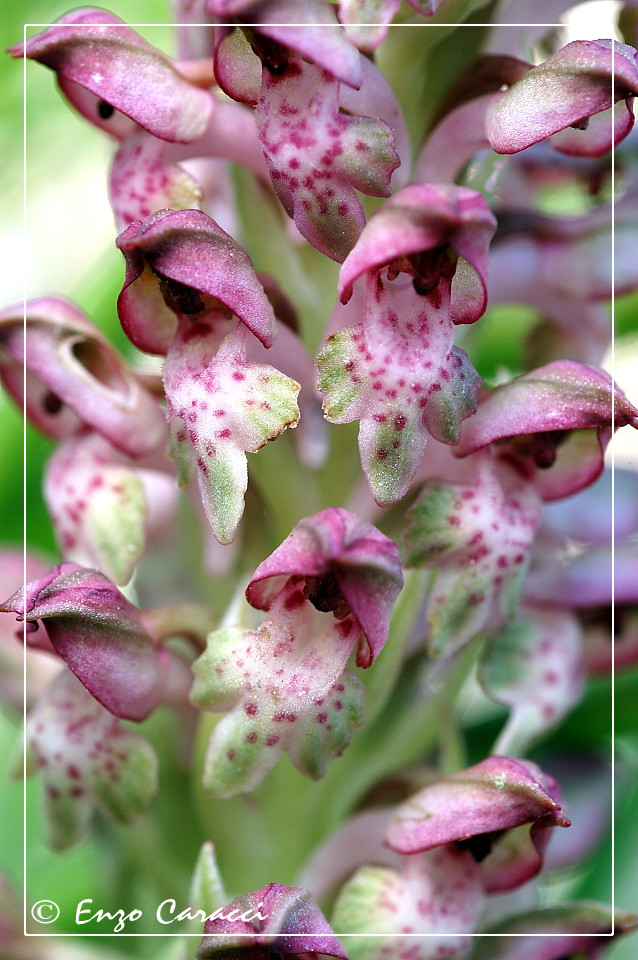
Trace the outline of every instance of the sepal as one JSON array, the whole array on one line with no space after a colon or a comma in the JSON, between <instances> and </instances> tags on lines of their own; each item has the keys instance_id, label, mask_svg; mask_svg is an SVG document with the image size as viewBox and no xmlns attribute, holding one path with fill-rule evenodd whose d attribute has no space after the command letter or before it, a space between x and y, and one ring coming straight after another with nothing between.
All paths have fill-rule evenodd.
<instances>
[{"instance_id":1,"label":"sepal","mask_svg":"<svg viewBox=\"0 0 638 960\"><path fill-rule=\"evenodd\" d=\"M51 645L93 697L115 716L133 720L142 720L158 705L161 691L161 673L160 664L153 641L142 625L138 612L125 598L116 587L97 570L83 568L73 563L63 563L42 577L25 584L0 606L0 612L14 612L18 620L25 623L25 640L32 645L43 645L43 641L33 638L41 621Z\"/></svg>"},{"instance_id":2,"label":"sepal","mask_svg":"<svg viewBox=\"0 0 638 960\"><path fill-rule=\"evenodd\" d=\"M184 80L166 57L116 16L106 11L92 8L82 8L66 14L45 30L9 50L14 57L26 57L37 60L55 71L62 89L74 106L91 122L118 137L130 132L132 125L115 115L117 111L154 135L169 141L189 141L200 135L206 125L211 106L209 94Z\"/></svg>"}]
</instances>

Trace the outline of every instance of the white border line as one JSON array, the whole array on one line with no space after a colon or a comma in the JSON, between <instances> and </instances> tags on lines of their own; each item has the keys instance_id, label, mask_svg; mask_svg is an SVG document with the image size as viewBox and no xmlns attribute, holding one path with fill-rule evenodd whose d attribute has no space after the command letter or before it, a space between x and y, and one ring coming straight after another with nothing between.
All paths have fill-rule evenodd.
<instances>
[{"instance_id":1,"label":"white border line","mask_svg":"<svg viewBox=\"0 0 638 960\"><path fill-rule=\"evenodd\" d=\"M611 769L612 803L611 816L612 928L610 933L531 933L456 933L452 932L420 933L397 933L390 936L411 939L435 937L466 938L492 937L501 938L569 937L580 936L612 938L615 931L615 670L612 665L611 682L612 746ZM27 932L26 750L23 760L23 917L25 938L42 937L53 939L151 937L202 938L203 934L182 932L134 933L129 931L96 933L79 933ZM402 28L432 29L439 27L467 28L472 27L534 27L565 28L563 23L411 23L389 25L391 29ZM27 58L23 57L23 184L24 190L23 219L25 262L27 250ZM615 169L612 161L611 170L612 206L611 237L612 247L611 349L612 382L615 387L614 369L615 305ZM23 405L23 534L24 538L23 561L24 582L26 583L27 543L27 473L26 469L27 447L26 413ZM614 607L615 597L615 561L614 499L615 459L612 448L612 609L611 616L612 664L615 665ZM26 731L27 710L26 703L26 657L27 647L25 642L23 650L23 718ZM23 268L23 328L26 343L27 262ZM613 112L615 88L614 66L615 50L612 45L612 154L614 150L615 117ZM389 933L333 933L339 939L350 937L388 937ZM123 27L175 27L174 23L126 23ZM27 27L55 27L55 23L24 23L23 28L23 44L27 42ZM280 26L309 26L321 28L332 24L299 24L291 23ZM325 936L322 934L285 934L290 937ZM26 363L23 372L23 390L26 399ZM211 24L183 24L187 27L210 27ZM262 26L246 22L229 26ZM614 392L612 388L612 425L614 418ZM85 23L80 26L103 26L104 24ZM205 936L229 937L229 933ZM371 23L370 28L386 24ZM610 32L614 34L614 27L610 22Z\"/></svg>"}]
</instances>

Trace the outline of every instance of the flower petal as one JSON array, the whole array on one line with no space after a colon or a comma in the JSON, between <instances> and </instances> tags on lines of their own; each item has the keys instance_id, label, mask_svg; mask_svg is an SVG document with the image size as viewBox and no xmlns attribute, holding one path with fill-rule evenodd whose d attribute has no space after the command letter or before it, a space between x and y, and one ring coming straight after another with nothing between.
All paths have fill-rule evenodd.
<instances>
[{"instance_id":1,"label":"flower petal","mask_svg":"<svg viewBox=\"0 0 638 960\"><path fill-rule=\"evenodd\" d=\"M467 484L431 480L426 483L419 498L408 513L408 525L405 536L407 565L431 567L436 573L427 604L428 646L432 656L448 656L481 631L497 629L514 616L523 585L530 548L539 522L540 505L538 496L528 484L515 482L505 490L488 461L479 461L472 482Z\"/></svg>"},{"instance_id":2,"label":"flower petal","mask_svg":"<svg viewBox=\"0 0 638 960\"><path fill-rule=\"evenodd\" d=\"M203 709L227 712L215 727L206 755L204 784L215 796L226 797L253 789L274 765L284 749L296 767L305 775L317 780L324 774L328 763L343 752L353 731L362 725L362 686L357 678L343 670L360 631L351 615L340 621L320 615L305 598L301 581L291 579L274 601L263 625L255 631L232 627L209 634L207 649L192 666L196 680L191 695L192 703Z\"/></svg>"},{"instance_id":3,"label":"flower petal","mask_svg":"<svg viewBox=\"0 0 638 960\"><path fill-rule=\"evenodd\" d=\"M453 320L457 323L473 322L484 312L487 300L486 294L488 247L496 226L496 221L481 194L469 189L452 185L411 184L387 201L370 219L356 245L342 265L339 280L339 296L344 303L350 299L355 279L368 271L380 269L401 258L449 247L465 262L462 294L455 297L453 280L452 286ZM468 298L468 284L480 288Z\"/></svg>"},{"instance_id":4,"label":"flower petal","mask_svg":"<svg viewBox=\"0 0 638 960\"><path fill-rule=\"evenodd\" d=\"M428 435L447 443L456 443L461 421L475 410L476 394L480 379L463 352L453 346L453 326L449 314L449 284L442 283L431 297L419 296L405 277L383 282L370 271L366 281L364 323L333 334L315 360L319 371L318 387L324 398L324 413L331 423L345 423L360 420L359 445L363 469L377 503L384 505L395 502L407 493L420 465Z\"/></svg>"},{"instance_id":5,"label":"flower petal","mask_svg":"<svg viewBox=\"0 0 638 960\"><path fill-rule=\"evenodd\" d=\"M316 66L296 57L289 61L283 73L272 74L264 67L261 95L254 113L275 192L305 238L324 254L338 261L343 260L353 246L365 222L365 216L355 188L374 196L388 196L390 191L390 178L400 161L395 149L392 131L386 123L373 117L348 116L340 112L340 82Z\"/></svg>"},{"instance_id":6,"label":"flower petal","mask_svg":"<svg viewBox=\"0 0 638 960\"><path fill-rule=\"evenodd\" d=\"M24 365L26 369L27 390L24 400L27 414L41 430L59 439L75 434L86 424L105 437L117 448L132 456L150 453L165 442L166 432L165 419L159 404L140 384L105 337L73 303L56 297L46 297L27 301L25 334L23 304L11 306L0 312L0 343L3 354L0 365L3 381L16 400L22 406Z\"/></svg>"},{"instance_id":7,"label":"flower petal","mask_svg":"<svg viewBox=\"0 0 638 960\"><path fill-rule=\"evenodd\" d=\"M492 756L476 765L434 782L421 790L397 809L395 819L388 829L386 841L392 849L405 854L414 854L456 841L465 841L484 834L492 834L546 818L555 826L568 826L569 822L560 812L561 807L555 798L558 786L530 761L521 761L501 756Z\"/></svg>"},{"instance_id":8,"label":"flower petal","mask_svg":"<svg viewBox=\"0 0 638 960\"><path fill-rule=\"evenodd\" d=\"M268 441L276 438L288 427L294 427L299 417L296 401L300 386L271 366L246 362L246 329L239 325L225 339L215 354L217 341L205 324L196 325L185 318L168 353L163 371L170 431L170 450L179 467L181 485L187 485L195 468L204 506L215 535L222 544L231 542L242 514L248 479L245 452L255 453Z\"/></svg>"},{"instance_id":9,"label":"flower petal","mask_svg":"<svg viewBox=\"0 0 638 960\"><path fill-rule=\"evenodd\" d=\"M44 786L44 816L49 842L55 849L61 850L81 841L87 833L93 808L97 806L118 822L129 823L146 810L157 789L157 760L151 747L142 737L120 728L117 720L89 695L70 672L63 670L47 689L28 717L25 742L29 766L41 769Z\"/></svg>"},{"instance_id":10,"label":"flower petal","mask_svg":"<svg viewBox=\"0 0 638 960\"><path fill-rule=\"evenodd\" d=\"M300 520L286 539L256 570L246 590L247 601L259 609L268 610L290 576L309 578L318 581L317 590L322 577L335 578L340 597L331 599L336 604L345 600L363 631L365 642L360 642L357 662L359 666L369 667L387 640L392 607L403 585L400 556L396 544L369 523L341 508L328 508L320 513Z\"/></svg>"},{"instance_id":11,"label":"flower petal","mask_svg":"<svg viewBox=\"0 0 638 960\"><path fill-rule=\"evenodd\" d=\"M117 588L98 571L81 567L72 563L63 563L41 578L26 584L0 606L0 612L14 612L18 620L27 623L42 620L53 647L94 698L115 716L141 721L158 705L161 689L160 665L153 642L142 626L137 610L127 601Z\"/></svg>"},{"instance_id":12,"label":"flower petal","mask_svg":"<svg viewBox=\"0 0 638 960\"><path fill-rule=\"evenodd\" d=\"M627 45L608 41L575 41L568 44L543 63L535 67L510 87L503 97L496 101L488 113L486 131L492 147L499 153L515 153L612 106L612 79L616 101L638 91L638 68L635 51Z\"/></svg>"},{"instance_id":13,"label":"flower petal","mask_svg":"<svg viewBox=\"0 0 638 960\"><path fill-rule=\"evenodd\" d=\"M359 869L341 890L332 920L336 929L347 934L350 960L385 960L388 956L404 957L407 943L411 960L431 960L443 956L465 958L472 943L466 935L475 931L484 902L479 869L469 853L450 847L405 859L401 871L379 866L365 866ZM367 935L373 926L374 935Z\"/></svg>"},{"instance_id":14,"label":"flower petal","mask_svg":"<svg viewBox=\"0 0 638 960\"><path fill-rule=\"evenodd\" d=\"M73 103L91 120L108 129L101 103L117 109L154 135L170 141L189 141L200 135L206 126L211 105L210 95L184 80L174 69L169 60L115 15L99 9L83 8L65 15L41 33L29 38L26 43L10 48L14 57L25 56L39 61L57 72L62 81L78 84L99 99L93 104L94 113L87 109L86 97Z\"/></svg>"},{"instance_id":15,"label":"flower petal","mask_svg":"<svg viewBox=\"0 0 638 960\"><path fill-rule=\"evenodd\" d=\"M126 333L137 346L150 352L165 353L177 327L168 324L169 311L164 306L160 331L156 332L154 320L155 305L162 302L157 278L168 282L168 294L173 312L194 317L205 311L202 294L220 302L237 316L265 346L270 346L275 332L274 313L247 254L211 217L198 210L162 210L153 214L144 221L131 224L117 239L116 243L124 255L127 267L124 285L118 298L118 313Z\"/></svg>"},{"instance_id":16,"label":"flower petal","mask_svg":"<svg viewBox=\"0 0 638 960\"><path fill-rule=\"evenodd\" d=\"M510 716L495 745L495 752L521 756L538 737L555 727L580 698L583 689L582 632L574 615L565 611L548 610L526 604L520 619L504 627L491 639L483 656L480 672L481 683L490 698L509 707Z\"/></svg>"}]
</instances>

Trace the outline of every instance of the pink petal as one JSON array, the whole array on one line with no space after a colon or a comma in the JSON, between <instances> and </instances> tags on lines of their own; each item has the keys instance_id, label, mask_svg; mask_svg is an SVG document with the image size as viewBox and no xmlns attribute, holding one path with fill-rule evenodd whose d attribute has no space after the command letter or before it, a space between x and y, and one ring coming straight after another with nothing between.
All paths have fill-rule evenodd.
<instances>
[{"instance_id":1,"label":"pink petal","mask_svg":"<svg viewBox=\"0 0 638 960\"><path fill-rule=\"evenodd\" d=\"M210 9L217 16L232 21L243 20L256 28L257 33L269 38L297 53L338 79L357 89L362 83L361 63L358 51L349 41L337 21L332 5L316 0L223 0L209 0Z\"/></svg>"},{"instance_id":2,"label":"pink petal","mask_svg":"<svg viewBox=\"0 0 638 960\"><path fill-rule=\"evenodd\" d=\"M155 135L167 140L189 141L200 135L206 126L211 104L210 95L182 79L164 55L154 48L116 16L98 9L84 8L65 15L44 31L28 39L24 46L18 45L10 50L15 57L24 56L35 59L56 71L63 80L79 84L97 97L99 102L109 104ZM103 118L103 114L88 112L88 118L99 122ZM86 108L83 99L76 106Z\"/></svg>"},{"instance_id":3,"label":"pink petal","mask_svg":"<svg viewBox=\"0 0 638 960\"><path fill-rule=\"evenodd\" d=\"M576 430L603 430L612 426L612 394L614 411L613 427L620 427L629 424L638 427L638 411L613 384L608 374L603 371L574 361L564 360L548 364L494 389L479 405L477 413L463 425L461 440L456 451L458 456L464 456L495 441L510 437Z\"/></svg>"},{"instance_id":4,"label":"pink petal","mask_svg":"<svg viewBox=\"0 0 638 960\"><path fill-rule=\"evenodd\" d=\"M272 883L256 891L239 897L229 905L216 912L219 916L207 921L204 928L204 936L197 952L197 960L213 960L217 956L245 948L246 954L257 956L258 945L264 945L263 957L270 954L338 957L347 960L347 956L323 915L306 890Z\"/></svg>"},{"instance_id":5,"label":"pink petal","mask_svg":"<svg viewBox=\"0 0 638 960\"><path fill-rule=\"evenodd\" d=\"M269 609L290 576L318 578L334 576L340 592L359 624L365 636L365 642L360 642L357 661L360 666L369 666L383 647L387 638L392 608L403 583L400 558L396 544L367 522L340 508L329 508L320 513L301 520L286 539L256 570L246 590L247 600L258 609Z\"/></svg>"},{"instance_id":6,"label":"pink petal","mask_svg":"<svg viewBox=\"0 0 638 960\"><path fill-rule=\"evenodd\" d=\"M157 211L143 222L136 221L116 239L117 246L123 251L127 264L126 278L118 299L118 313L127 334L137 346L150 352L165 353L175 332L176 324L169 321L170 313L166 307L160 312L160 331L156 332L155 306L162 303L157 277L168 281L169 291L174 290L172 311L192 316L202 312L205 306L201 294L218 300L236 314L265 346L270 346L275 330L274 313L245 251L205 213L197 210Z\"/></svg>"},{"instance_id":7,"label":"pink petal","mask_svg":"<svg viewBox=\"0 0 638 960\"><path fill-rule=\"evenodd\" d=\"M456 297L453 282L453 301L452 315L454 322L473 322L483 313L486 305L486 292L488 247L497 224L482 195L466 188L443 185L412 184L391 198L370 220L356 245L343 264L339 280L339 294L343 303L349 301L355 279L368 271L378 270L403 257L449 247L466 262L461 281L463 289Z\"/></svg>"},{"instance_id":8,"label":"pink petal","mask_svg":"<svg viewBox=\"0 0 638 960\"><path fill-rule=\"evenodd\" d=\"M476 765L434 782L400 805L385 839L391 848L401 853L414 854L456 841L464 841L480 835L503 831L547 818L552 825L568 826L569 822L560 812L561 807L555 798L558 786L533 763L494 755Z\"/></svg>"},{"instance_id":9,"label":"pink petal","mask_svg":"<svg viewBox=\"0 0 638 960\"><path fill-rule=\"evenodd\" d=\"M133 720L142 720L158 705L160 693L160 668L153 642L142 626L137 612L114 585L96 570L83 568L73 563L63 563L42 578L26 584L0 606L0 612L14 612L19 621L28 622L42 620L53 647L92 695L113 715Z\"/></svg>"},{"instance_id":10,"label":"pink petal","mask_svg":"<svg viewBox=\"0 0 638 960\"><path fill-rule=\"evenodd\" d=\"M165 438L165 422L161 408L154 398L142 388L111 345L74 304L56 297L45 297L26 302L26 337L23 328L23 304L8 307L0 312L0 341L11 361L4 360L1 367L3 379L17 401L21 403L23 364L27 369L27 393L24 399L27 414L42 430L59 439L72 435L86 425L100 433L121 450L133 456L145 455L161 445Z\"/></svg>"},{"instance_id":11,"label":"pink petal","mask_svg":"<svg viewBox=\"0 0 638 960\"><path fill-rule=\"evenodd\" d=\"M612 77L615 85L615 99L620 99L638 91L638 68L632 48L616 42L612 47L611 41L575 41L568 44L543 63L531 70L510 88L502 98L495 102L488 114L486 132L492 146L498 153L514 153L588 118L612 106Z\"/></svg>"}]
</instances>

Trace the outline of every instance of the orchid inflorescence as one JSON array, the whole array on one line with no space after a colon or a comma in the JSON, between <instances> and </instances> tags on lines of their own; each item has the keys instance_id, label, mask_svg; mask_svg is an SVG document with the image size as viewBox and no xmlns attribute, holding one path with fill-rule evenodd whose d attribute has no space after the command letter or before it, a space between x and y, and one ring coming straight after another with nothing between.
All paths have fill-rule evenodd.
<instances>
[{"instance_id":1,"label":"orchid inflorescence","mask_svg":"<svg viewBox=\"0 0 638 960\"><path fill-rule=\"evenodd\" d=\"M27 715L17 770L40 775L45 842L61 853L99 832L118 873L132 868L147 903L161 890L144 850L130 839L147 824L153 858L174 874L172 897L190 903L183 939L156 946L154 955L207 958L332 957L368 960L595 957L637 918L590 899L544 899L543 876L585 861L600 840L595 829L585 836L563 800L560 764L547 746L597 678L612 673L610 614L615 587L617 668L638 663L637 473L616 471L616 530L607 517L613 481L604 453L616 429L638 426L638 411L602 365L612 335L609 299L636 291L633 97L638 91L635 2L622 5L623 39L565 41L559 28L530 23L508 34L507 24L532 19L525 2L354 0L174 0L179 55L172 59L111 12L76 9L9 50L53 69L65 101L114 144L107 184L124 271L121 290L111 298L129 347L121 354L81 308L57 292L0 310L0 378L29 420L55 443L42 484L59 555L46 559L27 547L25 585L17 550L0 554L4 618L0 693L9 712L21 709L17 636L25 650ZM520 356L483 379L482 336L495 303L507 310L512 342L521 343L521 307L535 320ZM25 957L20 932L0 904L9 958ZM571 3L535 4L533 17L557 19ZM558 826L576 834L567 854L552 854ZM453 49L457 60L442 84L440 57Z\"/></svg>"}]
</instances>

